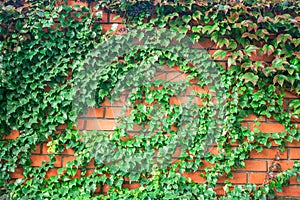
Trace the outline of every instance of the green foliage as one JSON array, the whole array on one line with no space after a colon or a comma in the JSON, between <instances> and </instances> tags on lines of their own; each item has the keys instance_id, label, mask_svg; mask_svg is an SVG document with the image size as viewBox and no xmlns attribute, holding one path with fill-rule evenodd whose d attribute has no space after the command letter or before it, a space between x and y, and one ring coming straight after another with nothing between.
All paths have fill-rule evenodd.
<instances>
[{"instance_id":1,"label":"green foliage","mask_svg":"<svg viewBox=\"0 0 300 200\"><path fill-rule=\"evenodd\" d=\"M251 1L228 3L210 1L199 3L192 1L158 1L154 4L149 1L100 1L104 6L119 12L125 18L129 33L123 36L101 35L101 27L86 7L59 6L46 2L12 6L8 1L0 6L1 33L0 98L0 128L1 138L14 129L20 130L20 136L15 140L0 140L1 152L0 195L15 199L218 199L214 189L220 176L226 176L223 199L266 199L274 196L274 187L278 192L291 176L299 176L300 166L297 160L293 167L274 176L268 171L269 178L259 186L251 184L231 186L232 169L245 166L244 161L252 150L260 151L271 146L271 141L275 141L283 152L286 142L300 141L300 130L290 121L294 117L299 117L300 108L298 98L289 102L290 113L283 108L284 92L289 91L298 96L300 91L299 72L299 2L281 2ZM129 115L119 119L121 123L112 133L101 132L83 133L71 129L84 107L100 105L107 96L116 101L124 90L131 90L128 98L127 107L131 110ZM272 118L284 125L286 132L264 133L255 127L252 131L242 126L241 121L250 114ZM201 88L209 87L210 93L193 92L201 101L201 105L193 102L193 98L180 105L170 104L171 98L183 95L191 84L188 80L195 82ZM219 49L211 56L215 59L228 58L228 70L224 70L222 66L210 60L209 54L202 50L191 48L193 44L201 41L209 37ZM48 140L50 150L49 161L38 167L32 167L30 157L34 146ZM168 82L153 78L164 66L172 67L176 65L187 76L186 81ZM77 159L58 169L58 175L46 179L46 171L55 168L56 156L67 148L73 148ZM206 161L212 164L201 176L206 180L204 184L196 184L184 176L184 172L196 172ZM17 167L22 167L25 178L12 182L8 172L14 172ZM124 188L125 181L124 176L141 185L132 191ZM111 186L107 194L95 194L96 188L105 185ZM265 62L253 57L262 54L267 55L273 61ZM140 133L133 136L129 133L135 124L141 128ZM214 154L206 148L213 143L217 146L219 154ZM88 173L88 163L95 159L95 172ZM181 151L177 162L172 162L172 156L179 147ZM56 128L64 123L69 126L58 135ZM81 176L77 178L76 171L79 167ZM230 145L236 142L240 145L234 148Z\"/></svg>"}]
</instances>

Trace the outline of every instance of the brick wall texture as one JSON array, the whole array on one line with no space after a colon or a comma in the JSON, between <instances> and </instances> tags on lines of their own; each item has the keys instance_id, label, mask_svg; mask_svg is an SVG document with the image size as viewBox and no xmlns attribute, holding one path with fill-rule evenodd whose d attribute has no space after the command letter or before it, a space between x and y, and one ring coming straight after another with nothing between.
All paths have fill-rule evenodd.
<instances>
[{"instance_id":1,"label":"brick wall texture","mask_svg":"<svg viewBox=\"0 0 300 200\"><path fill-rule=\"evenodd\" d=\"M275 156L279 149L275 142L270 149L265 149L259 153L255 151L250 153L250 158L246 160L246 167L234 170L232 179L231 180L233 184L243 184L248 183L263 184L268 170ZM87 113L79 118L77 128L80 130L99 130L112 131L117 124L116 118L121 115L122 108L125 104L125 102L128 94L124 93L119 101L112 104L107 100L98 108L89 108ZM287 147L285 151L280 153L280 162L283 171L292 167L295 160L300 158L300 142L294 142L292 143L287 143ZM126 28L122 23L122 19L119 18L115 19L113 13L103 12L103 16L101 21L103 28L103 32L109 30L113 24L118 24L115 34L121 34L126 33ZM57 175L57 168L65 166L67 162L75 159L73 149L67 149L56 157L55 169L50 169L45 177ZM49 160L46 142L37 146L31 157L32 161L32 166L38 166L42 164L42 161L47 161ZM176 81L185 79L185 75L175 67L160 71L156 77L169 81ZM277 196L288 197L300 197L300 183L297 182L296 178L291 178L289 186L284 187L282 193L278 193ZM261 131L271 133L275 131L284 131L283 126L272 119L267 119L263 117L258 119L261 123L260 128ZM195 183L201 183L205 180L199 174L204 171L204 167L211 165L207 162L198 172L190 173L185 173L185 177L190 177ZM209 54L213 54L215 50L213 42L207 39L196 45L202 48L210 48ZM244 119L243 125L251 129L253 127L256 116L251 115ZM219 195L223 194L222 182L226 179L221 176L218 186L214 189ZM285 99L285 105L287 106L289 102L298 97L287 92ZM15 173L10 174L13 179L22 178L22 169L18 168ZM176 104L184 103L185 99L180 97L171 99L170 104ZM6 139L14 139L18 137L19 131L12 131L10 135L6 136ZM270 61L271 58L262 56L257 57L253 56L255 60ZM104 185L98 188L98 192L106 192L109 187ZM123 186L132 189L140 186L135 183L133 184L126 184ZM221 64L227 67L227 60L216 60ZM89 163L89 172L93 172L93 162ZM75 3L86 5L86 3L69 1L70 6ZM217 153L213 145L210 150ZM300 127L300 120L294 122ZM63 126L59 126L57 130L65 128ZM75 177L80 176L80 170ZM198 86L193 86L193 90Z\"/></svg>"}]
</instances>

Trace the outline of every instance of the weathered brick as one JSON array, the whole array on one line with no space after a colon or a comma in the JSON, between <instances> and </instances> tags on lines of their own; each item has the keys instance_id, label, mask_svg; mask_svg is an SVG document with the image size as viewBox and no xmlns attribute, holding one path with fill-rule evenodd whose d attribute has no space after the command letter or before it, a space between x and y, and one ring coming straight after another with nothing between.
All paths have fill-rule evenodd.
<instances>
[{"instance_id":1,"label":"weathered brick","mask_svg":"<svg viewBox=\"0 0 300 200\"><path fill-rule=\"evenodd\" d=\"M21 168L17 168L16 167L15 172L9 172L11 178L17 179L20 178L24 178L23 173L24 170Z\"/></svg>"},{"instance_id":2,"label":"weathered brick","mask_svg":"<svg viewBox=\"0 0 300 200\"><path fill-rule=\"evenodd\" d=\"M120 100L113 102L113 103L106 97L104 101L101 105L102 106L126 106L126 96L120 96Z\"/></svg>"},{"instance_id":3,"label":"weathered brick","mask_svg":"<svg viewBox=\"0 0 300 200\"><path fill-rule=\"evenodd\" d=\"M140 187L140 184L138 183L133 183L131 184L123 184L122 188L123 187L124 188L128 188L130 190L136 189Z\"/></svg>"},{"instance_id":4,"label":"weathered brick","mask_svg":"<svg viewBox=\"0 0 300 200\"><path fill-rule=\"evenodd\" d=\"M3 136L3 139L6 140L15 140L18 136L19 138L20 132L17 130L11 130L9 135L5 136Z\"/></svg>"},{"instance_id":5,"label":"weathered brick","mask_svg":"<svg viewBox=\"0 0 300 200\"><path fill-rule=\"evenodd\" d=\"M41 144L39 144L35 146L35 150L33 150L31 151L33 155L34 154L40 154L41 152Z\"/></svg>"},{"instance_id":6,"label":"weathered brick","mask_svg":"<svg viewBox=\"0 0 300 200\"><path fill-rule=\"evenodd\" d=\"M76 160L76 157L72 156L64 156L63 159L63 166L64 168L67 164L67 163L71 161Z\"/></svg>"},{"instance_id":7,"label":"weathered brick","mask_svg":"<svg viewBox=\"0 0 300 200\"><path fill-rule=\"evenodd\" d=\"M290 178L290 184L296 184L300 185L300 181L299 183L296 176L294 176Z\"/></svg>"},{"instance_id":8,"label":"weathered brick","mask_svg":"<svg viewBox=\"0 0 300 200\"><path fill-rule=\"evenodd\" d=\"M109 107L105 108L105 118L117 118L123 116L123 114L121 114L121 113L123 109L122 107Z\"/></svg>"},{"instance_id":9,"label":"weathered brick","mask_svg":"<svg viewBox=\"0 0 300 200\"><path fill-rule=\"evenodd\" d=\"M276 149L266 149L266 148L261 151L263 152L258 152L255 150L251 151L250 154L250 158L261 158L270 159L274 159L276 154L278 150ZM280 158L283 159L287 159L287 151L283 152L280 152Z\"/></svg>"},{"instance_id":10,"label":"weathered brick","mask_svg":"<svg viewBox=\"0 0 300 200\"><path fill-rule=\"evenodd\" d=\"M86 123L86 130L113 130L114 128L117 124L118 123L114 120L102 119L104 120L100 119L102 120L98 119L100 120L87 120Z\"/></svg>"},{"instance_id":11,"label":"weathered brick","mask_svg":"<svg viewBox=\"0 0 300 200\"><path fill-rule=\"evenodd\" d=\"M298 186L284 186L282 192L276 192L276 196L277 196L281 197L279 196L292 197L300 197L300 185Z\"/></svg>"},{"instance_id":12,"label":"weathered brick","mask_svg":"<svg viewBox=\"0 0 300 200\"><path fill-rule=\"evenodd\" d=\"M261 123L260 126L256 127L257 128L263 132L267 133L282 132L286 132L283 125L282 124L274 123ZM252 131L254 127L254 123L251 123L250 126L250 127Z\"/></svg>"},{"instance_id":13,"label":"weathered brick","mask_svg":"<svg viewBox=\"0 0 300 200\"><path fill-rule=\"evenodd\" d=\"M58 174L58 173L57 169L53 168L51 169L49 169L46 173L46 174L45 178L48 179L52 176L57 176Z\"/></svg>"},{"instance_id":14,"label":"weathered brick","mask_svg":"<svg viewBox=\"0 0 300 200\"><path fill-rule=\"evenodd\" d=\"M31 155L30 157L32 161L31 166L41 166L43 161L47 162L51 161L50 160L49 156L45 155ZM59 156L55 156L56 162L54 164L55 167L61 167L62 159L62 157L58 155Z\"/></svg>"},{"instance_id":15,"label":"weathered brick","mask_svg":"<svg viewBox=\"0 0 300 200\"><path fill-rule=\"evenodd\" d=\"M100 107L102 108L88 108L88 110L86 116L88 118L95 118L93 117L103 118L104 116L104 108Z\"/></svg>"},{"instance_id":16,"label":"weathered brick","mask_svg":"<svg viewBox=\"0 0 300 200\"><path fill-rule=\"evenodd\" d=\"M247 174L245 173L237 173L233 172L232 175L233 173L233 177L228 179L227 179L225 175L220 177L219 178L218 183L224 183L225 180L229 180L231 183L236 184L242 184L247 182Z\"/></svg>"},{"instance_id":17,"label":"weathered brick","mask_svg":"<svg viewBox=\"0 0 300 200\"><path fill-rule=\"evenodd\" d=\"M247 171L267 171L267 162L264 160L245 160L245 168L239 168L236 170Z\"/></svg>"},{"instance_id":18,"label":"weathered brick","mask_svg":"<svg viewBox=\"0 0 300 200\"><path fill-rule=\"evenodd\" d=\"M249 183L256 184L263 184L265 180L266 176L266 173L254 173L250 172L248 175L248 177Z\"/></svg>"},{"instance_id":19,"label":"weathered brick","mask_svg":"<svg viewBox=\"0 0 300 200\"><path fill-rule=\"evenodd\" d=\"M293 167L294 162L292 161L285 160L273 161L275 162L268 160L270 161L266 161L268 162L268 167L269 169L272 165L272 163L274 164L278 163L280 166L282 171L284 171L288 169Z\"/></svg>"},{"instance_id":20,"label":"weathered brick","mask_svg":"<svg viewBox=\"0 0 300 200\"><path fill-rule=\"evenodd\" d=\"M296 160L300 159L300 148L290 148L289 151L289 159L294 159ZM300 147L299 145L298 147Z\"/></svg>"}]
</instances>

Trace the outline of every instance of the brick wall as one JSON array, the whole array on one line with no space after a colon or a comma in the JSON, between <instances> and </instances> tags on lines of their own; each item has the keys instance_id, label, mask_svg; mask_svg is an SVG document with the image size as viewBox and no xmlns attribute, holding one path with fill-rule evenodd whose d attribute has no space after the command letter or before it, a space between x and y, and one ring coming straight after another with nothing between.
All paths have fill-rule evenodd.
<instances>
[{"instance_id":1,"label":"brick wall","mask_svg":"<svg viewBox=\"0 0 300 200\"><path fill-rule=\"evenodd\" d=\"M237 169L233 171L233 177L230 181L234 184L242 184L249 183L262 184L266 178L266 174L279 148L274 142L270 149L265 149L259 153L255 151L251 152L250 158L246 160L246 168ZM78 130L99 130L112 131L117 124L116 118L121 115L120 112L125 103L128 94L123 93L120 101L111 104L107 99L99 108L90 108L85 116L81 116L78 121ZM300 158L300 142L288 143L285 152L280 153L280 163L283 171L290 168L295 160ZM55 168L49 170L46 176L48 178L53 175L57 175L57 168L65 166L67 162L75 159L73 150L67 148L64 152L56 156ZM115 33L119 34L127 31L120 18L114 19L115 14L104 12L101 22L103 27L103 31L109 30L113 24L119 24ZM42 164L42 161L47 161L49 160L46 142L37 146L31 157L32 161L32 166L38 166ZM158 73L156 77L162 79L169 81L176 81L185 79L185 75L175 67L171 69L166 69ZM275 131L284 131L283 126L274 120L262 117L258 119L261 123L260 128L261 131L271 133ZM277 194L278 196L295 197L300 197L300 185L295 178L291 178L289 186L283 188L283 192ZM195 183L201 183L205 180L199 174L204 171L204 167L211 165L207 162L198 172L192 173L185 173L185 177L190 177ZM201 48L210 48L209 53L213 54L215 50L213 42L208 39L194 46ZM255 117L251 115L244 119L243 125L249 128L253 128ZM222 183L226 179L221 176L218 186L214 189L219 195L223 193ZM13 179L22 178L22 168L17 168L15 173L10 174ZM290 100L298 97L289 93L288 92L284 100L287 110L287 106ZM19 131L13 131L4 139L16 139L19 135ZM270 61L270 57L258 56L253 55L253 60L257 60ZM170 103L175 104L185 103L183 98L173 98ZM104 186L98 187L97 192L107 192L108 186ZM140 186L136 183L134 184L126 184L123 186L132 189ZM215 60L226 67L227 67L227 60ZM93 172L93 162L88 165L89 172ZM210 151L217 153L215 147L211 146ZM69 1L70 5L80 2ZM294 120L300 128L300 121ZM79 171L74 178L80 177ZM57 131L65 127L60 126ZM173 158L176 159L176 154ZM81 4L86 5L86 3Z\"/></svg>"}]
</instances>

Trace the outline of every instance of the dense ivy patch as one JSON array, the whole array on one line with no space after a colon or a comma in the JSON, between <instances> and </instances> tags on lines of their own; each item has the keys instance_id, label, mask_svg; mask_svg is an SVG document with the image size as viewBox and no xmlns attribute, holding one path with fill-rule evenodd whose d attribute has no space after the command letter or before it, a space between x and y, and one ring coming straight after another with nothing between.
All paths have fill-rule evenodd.
<instances>
[{"instance_id":1,"label":"dense ivy patch","mask_svg":"<svg viewBox=\"0 0 300 200\"><path fill-rule=\"evenodd\" d=\"M298 96L300 88L299 75L300 69L299 52L300 44L299 21L299 3L293 2L264 3L251 1L228 3L217 2L175 1L102 1L102 4L123 16L130 33L126 35L103 35L97 19L101 13L91 14L86 7L69 7L52 3L33 3L16 5L8 1L1 5L1 76L0 89L1 101L0 120L2 137L12 129L20 131L20 136L14 140L1 140L1 170L0 175L1 195L14 199L210 199L217 199L214 189L220 176L226 176L223 199L243 198L254 199L273 197L275 189L280 192L282 187L293 176L299 176L300 164L297 160L293 168L273 175L273 171L268 172L269 178L261 185L249 184L231 187L232 169L245 166L244 161L252 150L261 151L265 148L269 148L274 140L284 152L286 142L300 141L300 131L292 121L292 117L299 118L300 102L297 98L290 102L288 110L284 108L283 101L286 90ZM100 105L107 96L115 101L123 90L130 90L127 105L130 114L120 118L121 123L113 133L95 132L82 134L72 128L84 107ZM250 130L240 124L250 114L272 118L284 125L285 132L263 133L257 128ZM50 160L39 167L30 167L30 156L36 145L49 139L51 153ZM55 166L55 155L63 152L65 148L73 148L77 159L58 169L59 175L46 179L46 172ZM168 82L154 78L155 74L165 66L170 67L177 66L187 77L185 82ZM210 38L219 50L212 55L213 59L226 59L228 70L212 60L206 51L191 48L192 44ZM210 92L206 93L195 91L188 104L170 105L170 98L183 95L192 83L204 88L209 88ZM205 161L212 164L202 175L207 181L202 184L196 184L184 176L184 172L197 171ZM17 165L23 168L25 178L12 182L8 172L14 172ZM123 188L125 177L140 184L139 188L132 190ZM95 194L96 187L105 184L111 187L107 194ZM91 159L95 159L95 171L90 175L86 169ZM214 154L206 149L214 141L220 153ZM265 55L272 59L268 62L253 59L253 55ZM128 131L138 124L141 128L140 134L131 135ZM172 162L171 157L179 146L181 151L177 162ZM56 126L68 123L68 128L57 135ZM81 178L74 178L77 168L81 169ZM192 102L195 97L201 99L202 106ZM232 149L233 142L240 144Z\"/></svg>"}]
</instances>

